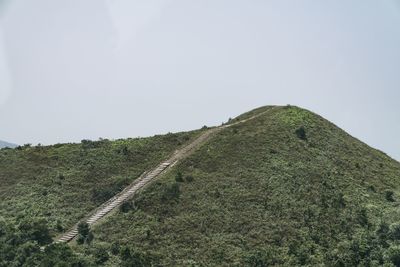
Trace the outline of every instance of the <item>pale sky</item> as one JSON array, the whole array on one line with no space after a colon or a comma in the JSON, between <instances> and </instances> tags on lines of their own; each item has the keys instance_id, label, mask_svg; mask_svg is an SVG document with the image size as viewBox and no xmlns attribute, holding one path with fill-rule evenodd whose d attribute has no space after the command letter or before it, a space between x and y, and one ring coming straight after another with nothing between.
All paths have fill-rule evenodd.
<instances>
[{"instance_id":1,"label":"pale sky","mask_svg":"<svg viewBox=\"0 0 400 267\"><path fill-rule=\"evenodd\" d=\"M0 0L0 139L16 143L50 144L60 142L75 142L85 139L133 137L195 129L205 125L217 125L229 118L259 106L275 104L293 104L309 109L323 116L359 139L399 160L400 150L400 0L285 1L247 0L139 0Z\"/></svg>"}]
</instances>

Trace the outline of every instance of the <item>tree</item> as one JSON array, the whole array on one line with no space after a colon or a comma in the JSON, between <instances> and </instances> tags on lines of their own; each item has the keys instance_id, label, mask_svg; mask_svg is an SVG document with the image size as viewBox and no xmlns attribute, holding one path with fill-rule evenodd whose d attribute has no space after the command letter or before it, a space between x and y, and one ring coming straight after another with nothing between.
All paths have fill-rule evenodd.
<instances>
[{"instance_id":1,"label":"tree","mask_svg":"<svg viewBox=\"0 0 400 267\"><path fill-rule=\"evenodd\" d=\"M46 221L43 219L34 220L36 219L32 220L26 220L22 222L19 226L19 230L24 234L27 239L34 240L38 242L38 244L43 246L52 242L52 240Z\"/></svg>"},{"instance_id":2,"label":"tree","mask_svg":"<svg viewBox=\"0 0 400 267\"><path fill-rule=\"evenodd\" d=\"M298 138L300 138L302 140L306 141L307 139L305 128L302 126L299 128L298 128L295 132Z\"/></svg>"},{"instance_id":3,"label":"tree","mask_svg":"<svg viewBox=\"0 0 400 267\"><path fill-rule=\"evenodd\" d=\"M78 224L78 236L77 243L79 244L83 244L85 243L90 244L94 238L94 236L92 232L90 231L90 227L88 223L84 222L82 222Z\"/></svg>"}]
</instances>

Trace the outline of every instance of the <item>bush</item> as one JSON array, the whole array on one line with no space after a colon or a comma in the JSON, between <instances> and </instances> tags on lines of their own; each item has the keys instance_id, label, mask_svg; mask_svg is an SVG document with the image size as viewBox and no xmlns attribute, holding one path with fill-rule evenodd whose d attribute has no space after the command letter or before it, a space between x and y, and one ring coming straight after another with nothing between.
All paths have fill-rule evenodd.
<instances>
[{"instance_id":1,"label":"bush","mask_svg":"<svg viewBox=\"0 0 400 267\"><path fill-rule=\"evenodd\" d=\"M175 177L175 181L179 183L184 182L183 176L181 172L177 172L176 176Z\"/></svg>"},{"instance_id":2,"label":"bush","mask_svg":"<svg viewBox=\"0 0 400 267\"><path fill-rule=\"evenodd\" d=\"M395 223L391 225L390 226L390 238L393 240L400 240L400 225L399 223Z\"/></svg>"},{"instance_id":3,"label":"bush","mask_svg":"<svg viewBox=\"0 0 400 267\"><path fill-rule=\"evenodd\" d=\"M123 247L121 250L120 257L122 261L120 266L129 267L137 267L152 266L152 259L146 254L131 250L131 249L127 247Z\"/></svg>"},{"instance_id":4,"label":"bush","mask_svg":"<svg viewBox=\"0 0 400 267\"><path fill-rule=\"evenodd\" d=\"M84 237L85 238L87 237L90 231L90 227L88 223L84 222L82 222L78 224L78 234Z\"/></svg>"},{"instance_id":5,"label":"bush","mask_svg":"<svg viewBox=\"0 0 400 267\"><path fill-rule=\"evenodd\" d=\"M178 199L180 195L180 188L179 184L175 182L176 183L170 184L172 185L167 185L167 186L164 191L162 197L163 201L168 200Z\"/></svg>"},{"instance_id":6,"label":"bush","mask_svg":"<svg viewBox=\"0 0 400 267\"><path fill-rule=\"evenodd\" d=\"M187 182L191 182L194 181L194 177L190 175L188 175L187 177L186 175L186 180Z\"/></svg>"},{"instance_id":7,"label":"bush","mask_svg":"<svg viewBox=\"0 0 400 267\"><path fill-rule=\"evenodd\" d=\"M364 227L368 227L369 226L369 222L367 214L367 210L365 208L361 208L363 209L360 209L357 216L357 220L360 225Z\"/></svg>"},{"instance_id":8,"label":"bush","mask_svg":"<svg viewBox=\"0 0 400 267\"><path fill-rule=\"evenodd\" d=\"M28 239L37 241L39 245L44 245L49 244L53 241L52 240L49 230L47 227L46 221L42 219L38 219L40 220L34 220L32 221L26 220L21 223L18 228Z\"/></svg>"},{"instance_id":9,"label":"bush","mask_svg":"<svg viewBox=\"0 0 400 267\"><path fill-rule=\"evenodd\" d=\"M113 242L110 249L112 255L118 255L120 252L120 244L117 242Z\"/></svg>"},{"instance_id":10,"label":"bush","mask_svg":"<svg viewBox=\"0 0 400 267\"><path fill-rule=\"evenodd\" d=\"M270 255L266 252L264 251L254 251L245 256L245 259L244 259L247 264L246 266L253 267L264 267L269 266L274 264L273 260L272 260Z\"/></svg>"},{"instance_id":11,"label":"bush","mask_svg":"<svg viewBox=\"0 0 400 267\"><path fill-rule=\"evenodd\" d=\"M390 190L386 190L385 193L385 197L387 201L391 202L395 202L394 193L394 192Z\"/></svg>"},{"instance_id":12,"label":"bush","mask_svg":"<svg viewBox=\"0 0 400 267\"><path fill-rule=\"evenodd\" d=\"M106 249L102 247L97 247L94 252L95 262L97 264L102 264L106 262L109 258L109 257L108 253Z\"/></svg>"},{"instance_id":13,"label":"bush","mask_svg":"<svg viewBox=\"0 0 400 267\"><path fill-rule=\"evenodd\" d=\"M126 213L133 209L134 207L131 201L126 201L128 202L123 202L121 206L119 208L120 212L125 213Z\"/></svg>"},{"instance_id":14,"label":"bush","mask_svg":"<svg viewBox=\"0 0 400 267\"><path fill-rule=\"evenodd\" d=\"M78 224L78 234L77 243L80 244L85 244L83 243L89 244L93 241L94 237L93 233L90 231L90 227L88 223L84 222L82 222Z\"/></svg>"},{"instance_id":15,"label":"bush","mask_svg":"<svg viewBox=\"0 0 400 267\"><path fill-rule=\"evenodd\" d=\"M299 128L295 131L295 132L298 138L300 138L302 140L306 141L307 139L305 128L303 126Z\"/></svg>"},{"instance_id":16,"label":"bush","mask_svg":"<svg viewBox=\"0 0 400 267\"><path fill-rule=\"evenodd\" d=\"M386 247L388 241L390 237L390 230L389 225L385 222L381 222L379 225L377 230L376 231L376 235L379 241L382 246Z\"/></svg>"},{"instance_id":17,"label":"bush","mask_svg":"<svg viewBox=\"0 0 400 267\"><path fill-rule=\"evenodd\" d=\"M400 246L396 245L394 245L390 247L389 248L386 255L387 259L396 266L399 267L400 265Z\"/></svg>"}]
</instances>

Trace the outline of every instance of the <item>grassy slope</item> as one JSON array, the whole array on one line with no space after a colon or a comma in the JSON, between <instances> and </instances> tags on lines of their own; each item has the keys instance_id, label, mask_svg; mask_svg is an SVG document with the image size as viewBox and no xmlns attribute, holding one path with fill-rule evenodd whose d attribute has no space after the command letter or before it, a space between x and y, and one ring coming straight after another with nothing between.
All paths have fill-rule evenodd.
<instances>
[{"instance_id":1,"label":"grassy slope","mask_svg":"<svg viewBox=\"0 0 400 267\"><path fill-rule=\"evenodd\" d=\"M71 226L91 210L120 190L145 171L153 167L166 158L177 148L191 140L199 131L193 132L162 135L147 138L125 139L114 141L105 140L78 144L61 144L52 146L24 147L17 149L6 149L0 150L0 205L1 217L18 222L25 218L42 217L46 218L51 229L59 231Z\"/></svg>"},{"instance_id":2,"label":"grassy slope","mask_svg":"<svg viewBox=\"0 0 400 267\"><path fill-rule=\"evenodd\" d=\"M339 264L346 261L361 265L369 259L368 249L358 258L349 252L363 247L360 243L369 242L368 236L372 235L381 220L390 223L399 222L400 164L378 151L353 138L324 119L310 112L294 107L278 107L251 121L223 130L208 143L137 197L134 201L134 208L125 213L120 212L108 217L94 229L96 243L108 246L113 242L126 244L139 251L148 253L163 265L168 266L184 265L241 266L247 264L256 266L257 261L275 264L300 265ZM193 181L179 183L180 191L179 198L171 197L166 189L175 183L175 176L178 171L193 177ZM307 140L302 140L294 133L301 125L306 129ZM390 202L384 197L387 189L394 190L396 201ZM255 113L266 111L269 106L241 116L245 118Z\"/></svg>"}]
</instances>

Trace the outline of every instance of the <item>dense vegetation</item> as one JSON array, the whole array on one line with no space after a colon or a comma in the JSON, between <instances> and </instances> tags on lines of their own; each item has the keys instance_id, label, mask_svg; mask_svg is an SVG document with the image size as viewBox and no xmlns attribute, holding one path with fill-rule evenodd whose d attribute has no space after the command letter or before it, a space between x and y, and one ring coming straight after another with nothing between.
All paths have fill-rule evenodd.
<instances>
[{"instance_id":1,"label":"dense vegetation","mask_svg":"<svg viewBox=\"0 0 400 267\"><path fill-rule=\"evenodd\" d=\"M114 141L105 140L95 141L84 140L79 144L59 144L52 146L34 146L27 145L13 149L0 149L0 208L2 217L17 223L27 218L45 218L53 235L62 232L73 225L87 213L111 197L147 170L155 166L178 148L196 136L197 132L170 134L146 138L126 139Z\"/></svg>"},{"instance_id":2,"label":"dense vegetation","mask_svg":"<svg viewBox=\"0 0 400 267\"><path fill-rule=\"evenodd\" d=\"M133 179L158 162L177 147L193 138L196 133L161 136L151 139L87 142L81 144L50 147L24 147L17 150L1 150L0 155L0 180L1 214L9 221L0 223L0 265L5 266L11 262L16 266L52 265L69 266L103 265L108 266L241 266L299 265L318 266L400 266L400 163L358 141L321 117L300 108L288 107L263 107L242 115L231 122L261 114L258 118L225 129L214 136L211 140L132 200L123 204L118 211L91 229L82 223L78 242L70 246L50 245L42 253L38 248L47 243L58 227L57 219L67 225L77 221L86 212L126 184L125 178ZM59 211L61 207L70 211L73 215ZM50 230L44 226L43 218L47 220ZM73 197L67 189L74 189Z\"/></svg>"},{"instance_id":3,"label":"dense vegetation","mask_svg":"<svg viewBox=\"0 0 400 267\"><path fill-rule=\"evenodd\" d=\"M308 111L294 107L274 108L257 118L224 130L198 151L180 164L163 179L153 185L127 205L130 209L125 208L94 229L95 237L94 244L129 246L131 250L152 260L154 264L169 266L242 266L295 265L374 266L385 264L400 266L400 219L399 204L400 164L381 153L353 138L324 119ZM242 115L241 119L266 111L268 107Z\"/></svg>"}]
</instances>

